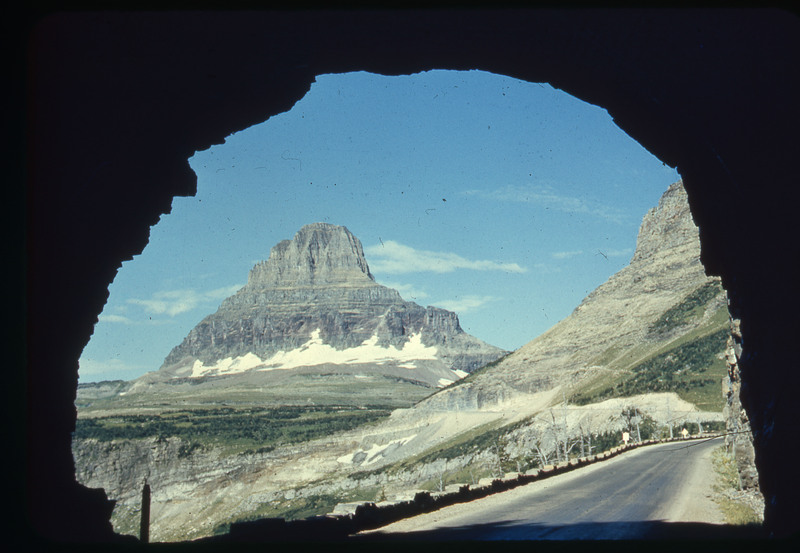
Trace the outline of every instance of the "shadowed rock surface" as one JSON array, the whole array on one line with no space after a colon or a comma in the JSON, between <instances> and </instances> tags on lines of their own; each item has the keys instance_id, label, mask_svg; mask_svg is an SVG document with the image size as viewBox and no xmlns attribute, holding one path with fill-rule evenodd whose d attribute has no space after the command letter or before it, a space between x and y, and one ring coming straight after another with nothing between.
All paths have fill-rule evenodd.
<instances>
[{"instance_id":1,"label":"shadowed rock surface","mask_svg":"<svg viewBox=\"0 0 800 553\"><path fill-rule=\"evenodd\" d=\"M701 237L703 262L708 273L721 276L734 318L741 320L740 394L755 436L755 458L767 505L765 520L769 532L785 536L798 530L800 477L795 460L798 438L800 371L795 371L798 299L794 289L798 251L796 228L799 97L800 24L795 14L777 10L487 11L428 11L422 12L138 13L61 13L42 20L38 11L13 28L22 35L11 49L16 77L28 86L11 87L20 109L11 114L11 128L29 139L28 159L19 154L13 175L28 180L28 220L9 227L15 239L26 229L26 274L16 274L15 287L27 292L12 298L10 343L28 345L14 357L28 370L13 371L9 390L24 389L26 425L11 425L9 430L27 456L11 457L17 472L28 477L12 483L13 493L27 507L18 528L36 542L115 540L109 521L112 507L101 490L90 490L75 482L70 435L75 425L78 360L108 296L108 286L122 262L143 251L151 226L169 209L174 196L194 194L197 181L186 160L195 152L224 141L226 136L290 108L307 90L315 74L361 70L401 75L432 68L481 69L535 82L545 82L608 110L622 129L682 175Z\"/></svg>"}]
</instances>

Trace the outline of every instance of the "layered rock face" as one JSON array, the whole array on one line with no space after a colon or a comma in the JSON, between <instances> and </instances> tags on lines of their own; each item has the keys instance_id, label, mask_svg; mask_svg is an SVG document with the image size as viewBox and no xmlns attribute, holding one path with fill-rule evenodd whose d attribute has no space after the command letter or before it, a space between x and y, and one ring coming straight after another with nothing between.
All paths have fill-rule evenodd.
<instances>
[{"instance_id":1,"label":"layered rock face","mask_svg":"<svg viewBox=\"0 0 800 553\"><path fill-rule=\"evenodd\" d=\"M439 308L422 306L403 300L397 291L376 283L370 272L360 241L344 227L321 222L302 227L292 240L284 240L272 248L269 259L256 265L250 272L247 284L234 295L223 301L217 312L202 320L167 357L159 372L161 377L197 377L238 373L256 369L265 370L304 367L327 364L348 365L370 363L383 366L400 366L406 369L427 369L414 373L414 378L432 385L441 385L440 379L452 381L506 353L465 333L461 328L456 314Z\"/></svg>"}]
</instances>

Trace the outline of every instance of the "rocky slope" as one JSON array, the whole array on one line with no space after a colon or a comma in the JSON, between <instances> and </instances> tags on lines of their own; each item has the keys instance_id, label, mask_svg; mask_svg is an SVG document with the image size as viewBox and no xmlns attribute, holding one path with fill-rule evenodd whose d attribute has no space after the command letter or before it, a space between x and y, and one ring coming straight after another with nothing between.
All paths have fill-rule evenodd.
<instances>
[{"instance_id":1,"label":"rocky slope","mask_svg":"<svg viewBox=\"0 0 800 553\"><path fill-rule=\"evenodd\" d=\"M424 307L403 300L397 291L376 283L370 272L360 241L344 227L323 223L315 223L302 227L292 240L284 240L273 247L267 260L256 265L250 272L247 284L234 295L224 300L217 311L203 319L166 358L161 369L138 380L128 391L153 393L153 387L162 384L184 384L186 379L193 379L194 390L204 387L200 379L247 374L246 386L282 379L276 372L280 369L306 369L319 367L322 372L380 374L434 389L450 383L506 353L464 332L455 313L434 307ZM228 378L225 385L243 384L240 380ZM219 388L219 380L209 384Z\"/></svg>"},{"instance_id":2,"label":"rocky slope","mask_svg":"<svg viewBox=\"0 0 800 553\"><path fill-rule=\"evenodd\" d=\"M172 440L79 441L74 446L79 482L115 491L108 496L119 500L113 521L118 529L134 528L142 479L147 476L153 489L152 534L154 540L186 539L208 535L231 521L264 516L294 516L325 513L342 501L403 498L420 488L432 490L454 483L474 483L481 478L551 462L617 438L623 429L662 434L675 426L722 421L721 377L711 384L712 395L719 396L719 410L686 401L684 390L604 395L605 391L642 374L658 360L668 382L705 367L690 367L695 358L683 356L683 350L722 332L729 325L724 292L716 280L707 278L699 261L699 238L680 182L669 187L656 208L644 216L633 261L588 296L571 315L521 349L475 371L411 408L397 409L381 422L266 452L226 455L214 448L191 449L186 443ZM275 259L292 259L291 263L265 263L255 267L247 286L227 301L172 352L157 378L173 381L172 386L199 387L187 381L224 382L226 378L304 371L245 371L225 376L221 359L256 355L260 364L275 356L272 343L288 348L324 339L346 350L373 340L399 351L417 335L421 346L440 348L436 333L453 336L448 316L407 304L372 281L359 244L340 231L330 238L315 225L292 242L276 245ZM317 256L328 238L346 246L350 260L344 273L338 260ZM345 300L359 316L345 314L326 320L326 298L314 289ZM316 305L310 317L289 315L288 305ZM370 311L358 302L372 293L383 308ZM305 286L302 290L281 290L286 275ZM284 333L268 332L272 320L283 321ZM716 363L716 341L702 363ZM191 377L197 367L213 369L201 377ZM301 266L283 274L279 266ZM346 329L358 333L357 339L345 336Z\"/></svg>"},{"instance_id":3,"label":"rocky slope","mask_svg":"<svg viewBox=\"0 0 800 553\"><path fill-rule=\"evenodd\" d=\"M413 409L396 411L353 456L342 458L358 469L405 466L409 459L447 459L450 471L457 471L473 462L465 452L493 451L498 467L501 458L523 463L537 455L547 459L558 458L560 445L630 428L633 420L647 421L653 431L670 433L677 426L722 422L725 339L729 326L725 294L717 279L707 277L699 260L700 243L682 183L676 182L664 193L658 205L644 216L632 262L587 296L573 313L532 342L418 403Z\"/></svg>"},{"instance_id":4,"label":"rocky slope","mask_svg":"<svg viewBox=\"0 0 800 553\"><path fill-rule=\"evenodd\" d=\"M532 341L495 364L490 370L482 371L433 396L420 406L435 409L454 409L477 408L506 401L513 397L561 386L570 395L605 380L610 381L669 343L695 330L705 334L727 325L725 293L719 286L696 315L679 325L660 320L667 311L704 285L712 288L719 279L706 276L699 257L700 249L698 230L693 222L682 183L678 182L669 187L656 207L647 212L640 228L636 249L630 264L588 295L572 314Z\"/></svg>"}]
</instances>

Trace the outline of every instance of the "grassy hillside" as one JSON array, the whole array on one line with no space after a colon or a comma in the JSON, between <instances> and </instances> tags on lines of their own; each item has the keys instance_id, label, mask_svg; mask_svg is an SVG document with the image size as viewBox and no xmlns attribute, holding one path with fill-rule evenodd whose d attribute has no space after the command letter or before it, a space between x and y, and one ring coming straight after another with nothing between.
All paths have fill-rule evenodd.
<instances>
[{"instance_id":1,"label":"grassy hillside","mask_svg":"<svg viewBox=\"0 0 800 553\"><path fill-rule=\"evenodd\" d=\"M186 455L195 448L206 446L221 446L230 454L249 450L262 452L271 450L276 446L306 441L373 422L390 415L391 410L380 406L357 408L349 406L281 406L268 408L232 408L224 407L201 409L183 409L167 411L155 414L120 414L89 418L78 418L74 438L79 439L90 438L105 441L154 437L179 437L187 442Z\"/></svg>"},{"instance_id":2,"label":"grassy hillside","mask_svg":"<svg viewBox=\"0 0 800 553\"><path fill-rule=\"evenodd\" d=\"M702 317L712 300L724 291L718 281L714 280L702 285L690 293L682 300L666 311L648 330L649 335L660 335L686 324L690 324Z\"/></svg>"},{"instance_id":3,"label":"grassy hillside","mask_svg":"<svg viewBox=\"0 0 800 553\"><path fill-rule=\"evenodd\" d=\"M638 346L624 349L612 345L591 363L608 369L594 380L573 393L570 399L573 403L584 405L615 397L625 397L644 393L675 392L683 399L706 411L721 411L724 405L721 384L727 370L723 356L729 332L727 308L713 301L724 291L716 280L699 287L669 309L649 327L647 334Z\"/></svg>"}]
</instances>

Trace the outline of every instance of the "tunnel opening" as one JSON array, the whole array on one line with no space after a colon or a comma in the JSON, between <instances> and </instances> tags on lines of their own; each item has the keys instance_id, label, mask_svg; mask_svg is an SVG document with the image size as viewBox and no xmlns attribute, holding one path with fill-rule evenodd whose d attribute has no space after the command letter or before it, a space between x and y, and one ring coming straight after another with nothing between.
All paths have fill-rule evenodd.
<instances>
[{"instance_id":1,"label":"tunnel opening","mask_svg":"<svg viewBox=\"0 0 800 553\"><path fill-rule=\"evenodd\" d=\"M694 14L635 12L620 14L533 12L521 18L498 12L452 18L439 13L401 15L402 25L373 14L336 19L336 34L345 29L358 44L338 44L336 52L351 65L389 74L440 66L469 67L549 82L606 108L633 137L681 171L700 228L704 263L710 273L722 275L734 315L743 322L742 393L756 434L757 464L767 500L766 523L777 536L796 532L797 508L791 497L798 483L784 445L794 443L790 422L797 410L788 391L795 389L797 374L781 369L790 362L792 297L783 293L797 253L769 237L788 236L795 190L788 179L795 156L789 148L798 110L789 99L797 96L797 83L785 77L797 55L796 19L781 12ZM242 48L242 42L266 36L292 54L277 61L267 55L267 71L229 80L226 86L205 86L205 98L241 91L240 103L221 102L221 113L199 99L191 104L185 86L202 91L191 65L151 73L166 46L178 51L176 27L194 41L208 29L209 19L147 21L153 34L134 58L120 54L119 44L137 44L141 22L94 15L83 20L47 21L34 44L38 65L33 75L35 144L30 237L28 419L35 439L28 443L28 510L36 534L59 539L109 538L108 505L100 495L73 485L68 436L75 420L70 390L75 390L78 357L105 300L104 290L122 260L143 248L149 226L167 209L173 195L193 190L193 182L184 161L191 152L277 110L309 83L307 74L341 71L341 63L289 45L333 38L321 29L319 16L290 14L280 19L273 14L247 22L224 17L213 19L215 30L227 29L233 51L251 51L257 57L267 51ZM133 118L116 118L116 134L130 140L131 149L123 155L108 143L108 113L120 113L116 61L128 59L127 73L180 83L165 104L191 109L137 112ZM126 87L123 103L160 106L146 88ZM76 314L77 324L67 327L44 315L51 311ZM112 47L96 51L80 35L104 40ZM512 42L485 41L500 29ZM82 517L71 516L67 504L82 504ZM40 268L59 266L58 280ZM145 171L138 163L143 155L154 160ZM92 82L92 95L73 84ZM271 78L288 84L273 92ZM401 54L386 43L409 45ZM286 25L307 35L282 32ZM199 124L196 110L210 115ZM530 62L531 48L543 54ZM205 72L205 84L218 76ZM364 37L378 48L364 48ZM171 127L172 134L150 130ZM642 52L651 55L643 65ZM735 121L724 114L740 114Z\"/></svg>"},{"instance_id":2,"label":"tunnel opening","mask_svg":"<svg viewBox=\"0 0 800 553\"><path fill-rule=\"evenodd\" d=\"M147 370L156 371L167 354L203 316L212 313L222 296L232 296L243 284L235 284L268 248L304 224L318 220L344 223L365 241L367 260L378 281L411 294L410 300L454 310L466 332L514 351L569 315L582 299L630 261L642 217L679 176L617 129L606 112L548 86L480 72L433 71L404 77L387 77L362 73L317 76L310 92L288 112L225 138L225 144L195 154L189 162L198 176L197 196L173 199L172 211L151 229L149 246L117 275L94 336L82 353L79 372L84 380L134 380L123 372L94 376L92 353L106 351L105 370L114 366L113 356L127 349L154 358ZM198 403L199 385L183 396L159 395L151 378L152 402L124 404L133 424L160 427L159 440L179 436L190 441L181 448L200 448L191 432L172 423L196 408L198 421L210 420L208 410L219 403L241 409L242 398L219 391L214 404ZM116 427L120 438L144 437L143 431L125 427L101 395L103 386L132 402L135 396L123 382L106 382L79 391L77 436L109 438ZM148 480L156 504L163 501L165 484L144 466L135 484L104 485L84 467L85 452L76 463L82 484L104 488L118 500L117 507L135 513L139 480ZM700 410L721 412L720 374L712 384L692 393L716 405ZM154 416L161 405L165 416L156 422L141 416ZM235 435L219 418L218 432ZM211 273L223 269L222 280L209 281ZM267 442L248 445L252 450L266 450ZM441 289L455 292L464 299L448 298ZM638 383L624 393L645 392ZM127 524L127 533L137 533L136 522ZM488 313L502 312L502 324ZM160 353L143 352L143 343Z\"/></svg>"}]
</instances>

